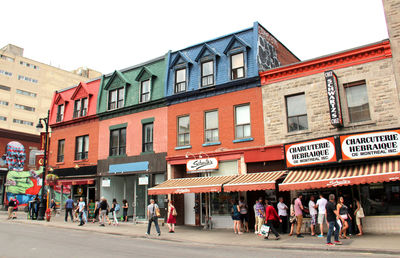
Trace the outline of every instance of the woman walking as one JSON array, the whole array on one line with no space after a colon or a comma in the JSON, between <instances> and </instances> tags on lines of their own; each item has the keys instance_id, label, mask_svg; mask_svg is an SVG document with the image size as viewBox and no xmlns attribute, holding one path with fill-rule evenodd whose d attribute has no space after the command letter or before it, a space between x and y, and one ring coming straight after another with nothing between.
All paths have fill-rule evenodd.
<instances>
[{"instance_id":1,"label":"woman walking","mask_svg":"<svg viewBox=\"0 0 400 258\"><path fill-rule=\"evenodd\" d=\"M239 201L231 199L231 204L233 205L232 210L232 219L234 222L234 230L235 234L242 234L242 232L240 230L241 226L240 217L240 208L238 204L238 202Z\"/></svg>"},{"instance_id":2,"label":"woman walking","mask_svg":"<svg viewBox=\"0 0 400 258\"><path fill-rule=\"evenodd\" d=\"M293 236L294 226L297 222L297 217L295 216L294 203L296 199L297 198L294 198L291 203L290 208L290 216L289 221L291 226L290 227L290 231L289 236Z\"/></svg>"},{"instance_id":3,"label":"woman walking","mask_svg":"<svg viewBox=\"0 0 400 258\"><path fill-rule=\"evenodd\" d=\"M343 219L343 223L342 227L340 231L339 237L342 239L349 239L349 238L346 234L346 230L349 228L348 223L346 220L350 217L348 213L348 208L344 203L344 199L343 197L339 197L339 200L337 205L337 209L339 212L340 217Z\"/></svg>"},{"instance_id":4,"label":"woman walking","mask_svg":"<svg viewBox=\"0 0 400 258\"><path fill-rule=\"evenodd\" d=\"M362 207L359 200L357 199L356 198L356 203L357 207L354 213L356 220L356 222L359 232L357 235L357 236L361 236L363 235L363 231L361 222L361 218L363 218L365 217L363 208Z\"/></svg>"},{"instance_id":5,"label":"woman walking","mask_svg":"<svg viewBox=\"0 0 400 258\"><path fill-rule=\"evenodd\" d=\"M169 233L174 233L175 226L176 222L176 219L177 213L172 200L170 200L168 204L168 215L167 224L169 229Z\"/></svg>"},{"instance_id":6,"label":"woman walking","mask_svg":"<svg viewBox=\"0 0 400 258\"><path fill-rule=\"evenodd\" d=\"M127 217L128 209L128 203L126 199L124 199L123 202L123 216L124 222L127 222L128 220L128 215Z\"/></svg>"},{"instance_id":7,"label":"woman walking","mask_svg":"<svg viewBox=\"0 0 400 258\"><path fill-rule=\"evenodd\" d=\"M117 215L120 209L120 208L119 204L118 204L116 199L114 198L112 203L112 207L111 209L113 217L113 223L114 227L116 224L118 227L118 220Z\"/></svg>"}]
</instances>

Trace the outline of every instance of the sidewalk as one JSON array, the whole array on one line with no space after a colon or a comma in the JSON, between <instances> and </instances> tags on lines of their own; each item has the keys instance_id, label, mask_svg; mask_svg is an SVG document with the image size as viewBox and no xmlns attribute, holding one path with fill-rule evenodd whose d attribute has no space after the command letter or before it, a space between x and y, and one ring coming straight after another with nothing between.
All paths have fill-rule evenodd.
<instances>
[{"instance_id":1,"label":"sidewalk","mask_svg":"<svg viewBox=\"0 0 400 258\"><path fill-rule=\"evenodd\" d=\"M325 245L326 238L319 238L306 235L302 238L298 238L294 236L282 235L280 240L276 241L274 235L267 240L257 236L253 233L247 233L240 235L233 234L233 230L223 229L204 230L200 228L187 226L177 226L174 234L168 232L168 228L165 224L164 228L160 222L161 236L157 237L154 226L152 226L151 236L148 238L160 240L179 242L190 242L204 244L241 246L263 248L306 250L319 250L344 251L389 254L400 254L400 235L365 235L361 237L354 236L352 239L342 241L344 245L329 247ZM145 233L147 229L147 224L133 224L131 221L126 223L122 222L117 226L108 225L101 227L96 223L89 223L81 227L79 227L77 222L64 222L64 214L58 216L54 218L49 222L44 221L28 220L25 212L18 212L18 219L14 220L7 220L7 213L1 210L0 215L0 223L20 223L50 227L90 231L100 233L127 236L135 238L146 238Z\"/></svg>"}]
</instances>

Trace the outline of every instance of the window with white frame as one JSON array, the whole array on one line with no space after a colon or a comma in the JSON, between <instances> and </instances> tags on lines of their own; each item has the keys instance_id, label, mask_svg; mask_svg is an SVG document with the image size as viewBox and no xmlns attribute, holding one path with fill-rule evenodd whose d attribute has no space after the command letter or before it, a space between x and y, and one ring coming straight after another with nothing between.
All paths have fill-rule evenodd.
<instances>
[{"instance_id":1,"label":"window with white frame","mask_svg":"<svg viewBox=\"0 0 400 258\"><path fill-rule=\"evenodd\" d=\"M124 88L118 88L120 89L110 90L109 93L108 106L108 110L111 110L123 107L124 101Z\"/></svg>"},{"instance_id":2,"label":"window with white frame","mask_svg":"<svg viewBox=\"0 0 400 258\"><path fill-rule=\"evenodd\" d=\"M370 112L368 96L367 89L365 81L360 81L356 82L344 84L346 94L348 110L350 122L355 123L353 122L358 122L367 121L371 119Z\"/></svg>"},{"instance_id":3,"label":"window with white frame","mask_svg":"<svg viewBox=\"0 0 400 258\"><path fill-rule=\"evenodd\" d=\"M186 91L187 84L186 73L186 68L183 68L175 70L175 93L183 92Z\"/></svg>"},{"instance_id":4,"label":"window with white frame","mask_svg":"<svg viewBox=\"0 0 400 258\"><path fill-rule=\"evenodd\" d=\"M86 98L81 98L83 99L75 100L74 105L74 109L73 118L75 118L82 117L87 115L88 103L88 99Z\"/></svg>"},{"instance_id":5,"label":"window with white frame","mask_svg":"<svg viewBox=\"0 0 400 258\"><path fill-rule=\"evenodd\" d=\"M145 80L141 82L140 93L140 102L146 102L150 100L150 80Z\"/></svg>"},{"instance_id":6,"label":"window with white frame","mask_svg":"<svg viewBox=\"0 0 400 258\"><path fill-rule=\"evenodd\" d=\"M56 122L60 122L63 121L64 113L64 106L65 108L64 104L60 104L62 105L58 105L57 108L57 115Z\"/></svg>"},{"instance_id":7,"label":"window with white frame","mask_svg":"<svg viewBox=\"0 0 400 258\"><path fill-rule=\"evenodd\" d=\"M238 106L235 107L235 139L242 139L251 137L251 131L250 106L251 105L247 104L246 105L242 105Z\"/></svg>"},{"instance_id":8,"label":"window with white frame","mask_svg":"<svg viewBox=\"0 0 400 258\"><path fill-rule=\"evenodd\" d=\"M201 85L202 87L214 85L214 62L213 60L209 60L201 63Z\"/></svg>"},{"instance_id":9,"label":"window with white frame","mask_svg":"<svg viewBox=\"0 0 400 258\"><path fill-rule=\"evenodd\" d=\"M305 97L304 93L300 94L291 96L286 96L287 119L288 131L289 132L299 131L308 129L307 112Z\"/></svg>"},{"instance_id":10,"label":"window with white frame","mask_svg":"<svg viewBox=\"0 0 400 258\"><path fill-rule=\"evenodd\" d=\"M178 117L178 123L177 121L178 127L178 133L177 137L178 137L177 145L180 146L185 146L190 144L190 117L188 116L181 116L183 117Z\"/></svg>"},{"instance_id":11,"label":"window with white frame","mask_svg":"<svg viewBox=\"0 0 400 258\"><path fill-rule=\"evenodd\" d=\"M61 139L63 140L59 140L58 143L57 160L57 162L64 162L64 151L65 143L65 139Z\"/></svg>"},{"instance_id":12,"label":"window with white frame","mask_svg":"<svg viewBox=\"0 0 400 258\"><path fill-rule=\"evenodd\" d=\"M89 142L89 135L84 135L86 136L80 136L76 137L76 141L75 156L75 160L81 160L86 159L88 158Z\"/></svg>"},{"instance_id":13,"label":"window with white frame","mask_svg":"<svg viewBox=\"0 0 400 258\"><path fill-rule=\"evenodd\" d=\"M218 118L218 110L213 110L215 111L211 111L205 112L205 124L204 122L205 130L205 143L207 143L218 142L219 140Z\"/></svg>"},{"instance_id":14,"label":"window with white frame","mask_svg":"<svg viewBox=\"0 0 400 258\"><path fill-rule=\"evenodd\" d=\"M126 128L118 128L120 129L115 129L110 131L110 150L109 154L110 156L114 156L125 155L126 153Z\"/></svg>"},{"instance_id":15,"label":"window with white frame","mask_svg":"<svg viewBox=\"0 0 400 258\"><path fill-rule=\"evenodd\" d=\"M153 151L153 123L146 123L148 124L143 124L143 137L142 152L149 152Z\"/></svg>"},{"instance_id":16,"label":"window with white frame","mask_svg":"<svg viewBox=\"0 0 400 258\"><path fill-rule=\"evenodd\" d=\"M244 55L244 54L242 51L241 53L233 54L230 56L231 70L231 79L233 80L245 77Z\"/></svg>"}]
</instances>

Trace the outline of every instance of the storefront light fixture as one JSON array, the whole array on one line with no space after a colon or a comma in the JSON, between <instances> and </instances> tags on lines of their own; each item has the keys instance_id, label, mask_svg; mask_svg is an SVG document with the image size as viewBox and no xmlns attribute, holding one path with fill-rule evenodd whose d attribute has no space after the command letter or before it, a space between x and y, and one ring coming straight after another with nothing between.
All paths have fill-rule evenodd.
<instances>
[{"instance_id":1,"label":"storefront light fixture","mask_svg":"<svg viewBox=\"0 0 400 258\"><path fill-rule=\"evenodd\" d=\"M80 168L81 167L77 164L75 164L74 169L76 169L76 170Z\"/></svg>"},{"instance_id":2,"label":"storefront light fixture","mask_svg":"<svg viewBox=\"0 0 400 258\"><path fill-rule=\"evenodd\" d=\"M193 156L194 159L196 159L196 157L193 153L189 152L186 152L185 158L189 158L189 155Z\"/></svg>"},{"instance_id":3,"label":"storefront light fixture","mask_svg":"<svg viewBox=\"0 0 400 258\"><path fill-rule=\"evenodd\" d=\"M206 155L208 159L210 158L208 154L202 151L199 153L199 157L200 159L203 158L203 155Z\"/></svg>"}]
</instances>

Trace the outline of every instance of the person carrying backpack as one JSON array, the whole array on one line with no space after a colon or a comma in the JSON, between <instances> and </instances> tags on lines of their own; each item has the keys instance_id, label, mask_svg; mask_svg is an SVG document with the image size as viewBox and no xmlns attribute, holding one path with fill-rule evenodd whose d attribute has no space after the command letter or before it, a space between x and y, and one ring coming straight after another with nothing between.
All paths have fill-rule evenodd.
<instances>
[{"instance_id":1,"label":"person carrying backpack","mask_svg":"<svg viewBox=\"0 0 400 258\"><path fill-rule=\"evenodd\" d=\"M113 215L113 222L114 220L113 224L114 226L119 224L118 221L117 214L119 213L120 209L120 205L118 204L116 199L114 197L111 210Z\"/></svg>"}]
</instances>

